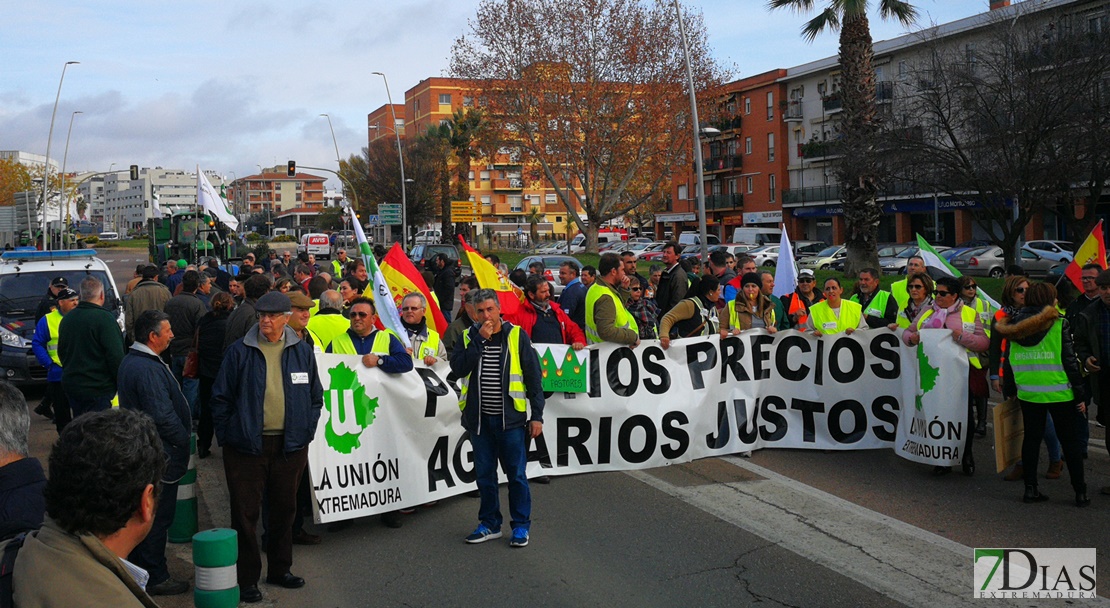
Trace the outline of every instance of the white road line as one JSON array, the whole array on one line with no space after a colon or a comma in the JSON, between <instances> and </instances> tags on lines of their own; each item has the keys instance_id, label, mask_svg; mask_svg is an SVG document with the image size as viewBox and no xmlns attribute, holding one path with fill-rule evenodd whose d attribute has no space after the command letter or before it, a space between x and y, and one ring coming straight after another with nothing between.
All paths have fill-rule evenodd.
<instances>
[{"instance_id":1,"label":"white road line","mask_svg":"<svg viewBox=\"0 0 1110 608\"><path fill-rule=\"evenodd\" d=\"M845 576L908 606L927 608L982 605L972 599L972 548L842 499L737 457L724 457L725 461L765 478L764 480L681 487L662 480L645 471L631 471L627 474L663 492ZM1110 606L1110 602L1100 598L1095 605Z\"/></svg>"}]
</instances>

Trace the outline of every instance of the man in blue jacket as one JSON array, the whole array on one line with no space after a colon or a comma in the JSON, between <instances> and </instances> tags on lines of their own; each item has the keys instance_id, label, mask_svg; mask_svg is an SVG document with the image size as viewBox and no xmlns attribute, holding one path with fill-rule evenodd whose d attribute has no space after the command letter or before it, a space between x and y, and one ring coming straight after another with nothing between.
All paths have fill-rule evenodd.
<instances>
[{"instance_id":1,"label":"man in blue jacket","mask_svg":"<svg viewBox=\"0 0 1110 608\"><path fill-rule=\"evenodd\" d=\"M465 540L470 544L480 543L501 537L502 516L499 499L497 468L499 460L508 479L512 535L510 547L523 547L529 544L531 499L526 470L528 441L542 433L542 417L545 400L539 359L527 335L518 327L501 319L499 302L496 292L490 289L481 289L473 296L472 301L478 322L463 334L463 348L454 348L450 361L452 371L461 378L462 426L469 432L473 450L478 489L480 494L479 526Z\"/></svg>"},{"instance_id":2,"label":"man in blue jacket","mask_svg":"<svg viewBox=\"0 0 1110 608\"><path fill-rule=\"evenodd\" d=\"M165 555L168 532L175 515L179 481L187 472L190 455L191 414L189 405L172 372L160 357L174 338L169 315L159 310L148 310L141 313L133 324L136 340L120 365L117 380L120 408L142 411L153 419L163 446L166 462L157 508L150 532L128 555L128 560L149 572L149 578L146 588L150 596L184 594L189 588L188 582L171 579Z\"/></svg>"},{"instance_id":3,"label":"man in blue jacket","mask_svg":"<svg viewBox=\"0 0 1110 608\"><path fill-rule=\"evenodd\" d=\"M267 546L268 582L292 589L302 587L305 579L292 574L292 531L296 508L296 491L307 462L307 449L315 434L323 402L323 392L312 347L300 340L287 323L292 310L289 298L281 292L268 292L253 305L259 316L257 324L228 348L213 388L211 403L214 431L223 451L225 473L229 491L232 527L237 531L239 554L237 576L242 601L253 603L263 599L257 585L261 572L261 561L256 530L264 489L267 497L269 541Z\"/></svg>"},{"instance_id":4,"label":"man in blue jacket","mask_svg":"<svg viewBox=\"0 0 1110 608\"><path fill-rule=\"evenodd\" d=\"M78 305L79 292L64 286L56 295L55 308L38 320L32 340L32 350L38 362L47 369L47 383L44 400L48 399L53 403L54 421L59 434L72 417L69 403L62 386L62 368L58 350L58 344L62 317Z\"/></svg>"}]
</instances>

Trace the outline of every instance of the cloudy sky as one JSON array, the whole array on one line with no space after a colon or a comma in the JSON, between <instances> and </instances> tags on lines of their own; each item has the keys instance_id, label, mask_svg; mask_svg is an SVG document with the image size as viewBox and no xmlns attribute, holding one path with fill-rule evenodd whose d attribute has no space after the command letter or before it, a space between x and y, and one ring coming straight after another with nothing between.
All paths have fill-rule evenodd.
<instances>
[{"instance_id":1,"label":"cloudy sky","mask_svg":"<svg viewBox=\"0 0 1110 608\"><path fill-rule=\"evenodd\" d=\"M370 72L386 72L395 103L423 78L444 75L453 40L465 31L479 0L422 0L253 3L232 0L180 2L38 0L31 2L0 1L0 149L45 153L52 109L64 63L80 61L66 70L55 125L51 157L61 159L73 111L84 112L74 118L67 170L106 170L134 164L193 170L195 166L241 177L294 158L302 166L336 167L335 150L323 112L330 115L342 158L366 146L366 114L387 101L382 79ZM707 0L689 3L704 12L712 50L723 63L735 66L739 78L836 54L836 34L825 35L809 45L797 36L804 18L787 12L768 14L765 0ZM947 22L987 10L988 0L912 0L923 13L922 24ZM880 41L905 33L900 25L881 23L872 19L873 38Z\"/></svg>"}]
</instances>

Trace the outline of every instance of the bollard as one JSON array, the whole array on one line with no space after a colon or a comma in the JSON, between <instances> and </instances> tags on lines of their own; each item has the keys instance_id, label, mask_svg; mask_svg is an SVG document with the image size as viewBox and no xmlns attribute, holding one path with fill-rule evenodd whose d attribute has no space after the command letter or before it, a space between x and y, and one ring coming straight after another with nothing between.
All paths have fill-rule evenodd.
<instances>
[{"instance_id":1,"label":"bollard","mask_svg":"<svg viewBox=\"0 0 1110 608\"><path fill-rule=\"evenodd\" d=\"M239 604L240 590L237 584L237 533L231 529L217 528L199 532L192 537L193 543L192 553L195 568L194 605L198 608L234 608Z\"/></svg>"},{"instance_id":2,"label":"bollard","mask_svg":"<svg viewBox=\"0 0 1110 608\"><path fill-rule=\"evenodd\" d=\"M196 433L190 435L190 456L187 472L178 483L178 488L175 515L168 531L168 541L175 543L186 543L190 541L198 529L198 505L196 493L196 461Z\"/></svg>"}]
</instances>

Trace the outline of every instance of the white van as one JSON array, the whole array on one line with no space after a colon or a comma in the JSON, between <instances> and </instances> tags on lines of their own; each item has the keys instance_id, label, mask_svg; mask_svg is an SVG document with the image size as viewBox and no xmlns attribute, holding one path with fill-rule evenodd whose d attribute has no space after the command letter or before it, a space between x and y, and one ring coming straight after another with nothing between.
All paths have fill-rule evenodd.
<instances>
[{"instance_id":1,"label":"white van","mask_svg":"<svg viewBox=\"0 0 1110 608\"><path fill-rule=\"evenodd\" d=\"M603 232L598 234L598 248L606 244L625 240L621 233L609 232ZM586 251L585 242L586 238L584 234L579 234L571 241L570 248L570 253L582 253Z\"/></svg>"},{"instance_id":2,"label":"white van","mask_svg":"<svg viewBox=\"0 0 1110 608\"><path fill-rule=\"evenodd\" d=\"M309 233L303 235L297 248L298 253L303 252L314 255L317 260L329 259L331 255L331 245L329 235L322 233Z\"/></svg>"},{"instance_id":3,"label":"white van","mask_svg":"<svg viewBox=\"0 0 1110 608\"><path fill-rule=\"evenodd\" d=\"M424 244L439 244L441 241L441 231L430 229L419 231L416 235L414 241L415 245Z\"/></svg>"},{"instance_id":4,"label":"white van","mask_svg":"<svg viewBox=\"0 0 1110 608\"><path fill-rule=\"evenodd\" d=\"M700 234L696 232L685 232L680 235L678 243L684 247L701 244L700 238ZM720 240L715 234L707 234L707 245L720 245Z\"/></svg>"},{"instance_id":5,"label":"white van","mask_svg":"<svg viewBox=\"0 0 1110 608\"><path fill-rule=\"evenodd\" d=\"M117 232L111 231L103 232L98 234L98 239L105 241L114 241L119 240L119 236Z\"/></svg>"},{"instance_id":6,"label":"white van","mask_svg":"<svg viewBox=\"0 0 1110 608\"><path fill-rule=\"evenodd\" d=\"M781 239L781 229L749 227L739 227L734 230L732 242L737 243L748 243L757 245L774 244L778 244Z\"/></svg>"}]
</instances>

